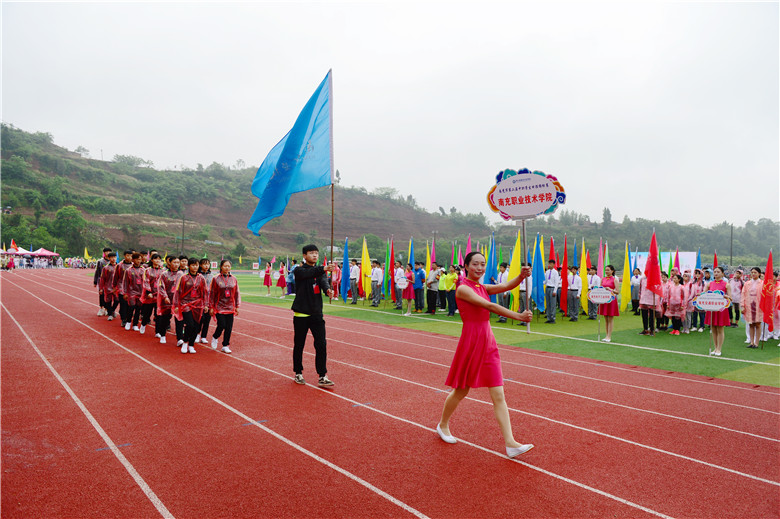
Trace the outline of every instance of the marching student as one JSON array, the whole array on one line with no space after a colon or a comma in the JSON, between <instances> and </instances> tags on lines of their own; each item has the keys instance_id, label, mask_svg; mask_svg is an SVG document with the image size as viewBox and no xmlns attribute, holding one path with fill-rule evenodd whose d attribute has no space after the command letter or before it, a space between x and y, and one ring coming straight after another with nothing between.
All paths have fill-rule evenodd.
<instances>
[{"instance_id":1,"label":"marching student","mask_svg":"<svg viewBox=\"0 0 780 519\"><path fill-rule=\"evenodd\" d=\"M159 279L162 274L161 263L161 258L159 254L154 253L150 256L151 260L151 267L144 270L143 287L143 292L141 298L142 305L140 333L144 335L146 327L150 322L157 304L157 297L159 285ZM157 333L154 335L159 338L161 335ZM155 318L155 325L157 322L157 318Z\"/></svg>"},{"instance_id":2,"label":"marching student","mask_svg":"<svg viewBox=\"0 0 780 519\"><path fill-rule=\"evenodd\" d=\"M114 319L114 313L118 304L118 300L113 282L116 268L117 268L116 259L116 253L109 251L106 256L108 263L101 270L101 275L99 281L99 291L104 302L104 309L106 310L107 320L110 321Z\"/></svg>"},{"instance_id":3,"label":"marching student","mask_svg":"<svg viewBox=\"0 0 780 519\"><path fill-rule=\"evenodd\" d=\"M93 278L93 286L98 287L103 269L109 262L107 258L107 253L111 252L111 248L105 247L103 250L103 254L101 259L96 262L96 269ZM99 308L97 316L104 316L108 315L102 291L99 288Z\"/></svg>"},{"instance_id":4,"label":"marching student","mask_svg":"<svg viewBox=\"0 0 780 519\"><path fill-rule=\"evenodd\" d=\"M127 302L124 296L124 276L126 272L132 265L132 255L134 251L128 249L124 251L124 258L115 270L113 284L117 292L119 303L119 311L122 327L126 327L128 308Z\"/></svg>"},{"instance_id":5,"label":"marching student","mask_svg":"<svg viewBox=\"0 0 780 519\"><path fill-rule=\"evenodd\" d=\"M208 308L205 308L200 323L200 327L195 342L199 342L204 344L208 344L208 330L211 319L211 315L208 310ZM203 276L206 283L207 293L207 302L208 300L208 291L210 288L213 277L210 261L206 258L202 258L200 261L199 273Z\"/></svg>"},{"instance_id":6,"label":"marching student","mask_svg":"<svg viewBox=\"0 0 780 519\"><path fill-rule=\"evenodd\" d=\"M240 300L239 289L237 280L231 273L231 261L223 259L220 264L220 273L212 279L209 291L209 313L216 318L217 325L211 340L211 347L217 350L219 337L224 332L221 351L228 354L232 353L229 347L234 320L234 316L238 316Z\"/></svg>"},{"instance_id":7,"label":"marching student","mask_svg":"<svg viewBox=\"0 0 780 519\"><path fill-rule=\"evenodd\" d=\"M179 269L180 265L179 257L168 255L165 260L169 268L161 273L158 280L157 299L157 316L155 320L155 325L156 337L160 337L160 344L166 344L166 334L169 327L172 314L172 303L174 291L179 278L182 274ZM177 329L177 339L179 338Z\"/></svg>"},{"instance_id":8,"label":"marching student","mask_svg":"<svg viewBox=\"0 0 780 519\"><path fill-rule=\"evenodd\" d=\"M123 279L123 287L124 299L127 303L127 309L125 330L130 330L132 325L133 330L139 331L138 323L140 319L142 306L141 297L143 290L143 283L144 269L141 265L143 257L140 253L135 252L131 254L132 263L131 267L126 270Z\"/></svg>"},{"instance_id":9,"label":"marching student","mask_svg":"<svg viewBox=\"0 0 780 519\"><path fill-rule=\"evenodd\" d=\"M479 282L485 271L486 261L480 252L470 252L465 259L466 277L457 288L457 303L463 323L461 334L445 384L453 388L445 400L440 420L436 427L439 437L446 443L454 444L458 440L450 433L449 422L458 405L468 394L471 388L487 387L493 403L494 412L504 439L507 456L513 458L533 448L533 444L521 444L514 439L509 413L504 394L504 381L499 353L489 320L491 312L517 320L530 321L533 314L529 311L518 313L491 302L488 296L513 289L530 273L530 268L524 267L519 276L503 284L483 284Z\"/></svg>"},{"instance_id":10,"label":"marching student","mask_svg":"<svg viewBox=\"0 0 780 519\"><path fill-rule=\"evenodd\" d=\"M199 272L199 261L193 257L188 260L188 272L179 277L173 296L173 313L184 325L183 343L181 349L181 353L196 353L194 346L196 336L200 327L200 322L204 309L207 305L207 289L204 278Z\"/></svg>"},{"instance_id":11,"label":"marching student","mask_svg":"<svg viewBox=\"0 0 780 519\"><path fill-rule=\"evenodd\" d=\"M177 340L177 346L181 346L184 342L184 322L177 316L176 312L172 312L173 318L174 316L175 329ZM185 255L180 255L179 258L180 263L179 268L179 277L186 275L189 271L189 258Z\"/></svg>"},{"instance_id":12,"label":"marching student","mask_svg":"<svg viewBox=\"0 0 780 519\"><path fill-rule=\"evenodd\" d=\"M294 331L293 366L295 374L294 381L298 384L304 384L302 356L308 332L310 329L314 340L315 356L315 366L319 379L317 384L321 387L333 387L334 383L327 377L327 360L325 322L323 318L322 307L322 291L332 298L332 291L328 282L326 273L332 271L332 266L318 266L317 262L319 254L317 246L310 243L302 248L303 257L302 264L294 271L296 287L296 295L291 308L294 313L293 321Z\"/></svg>"},{"instance_id":13,"label":"marching student","mask_svg":"<svg viewBox=\"0 0 780 519\"><path fill-rule=\"evenodd\" d=\"M582 280L580 276L578 276L578 266L572 266L568 275L568 294L566 294L567 300L567 309L570 321L574 322L578 321L580 309L580 301L582 286Z\"/></svg>"}]
</instances>

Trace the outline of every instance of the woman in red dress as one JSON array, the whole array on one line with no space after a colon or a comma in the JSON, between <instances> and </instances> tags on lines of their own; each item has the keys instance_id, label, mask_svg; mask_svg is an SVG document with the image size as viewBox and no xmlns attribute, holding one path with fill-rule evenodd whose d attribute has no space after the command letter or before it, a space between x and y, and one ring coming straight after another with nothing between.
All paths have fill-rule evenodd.
<instances>
[{"instance_id":1,"label":"woman in red dress","mask_svg":"<svg viewBox=\"0 0 780 519\"><path fill-rule=\"evenodd\" d=\"M404 276L406 280L406 285L402 289L402 299L408 301L408 309L404 316L410 316L412 311L412 304L414 300L414 290L413 286L414 276L412 269L412 264L408 263L404 273Z\"/></svg>"},{"instance_id":2,"label":"woman in red dress","mask_svg":"<svg viewBox=\"0 0 780 519\"><path fill-rule=\"evenodd\" d=\"M263 280L263 284L267 289L267 296L271 296L272 278L272 266L270 262L268 262L265 271Z\"/></svg>"},{"instance_id":3,"label":"woman in red dress","mask_svg":"<svg viewBox=\"0 0 780 519\"><path fill-rule=\"evenodd\" d=\"M281 288L281 298L285 298L285 290L287 285L286 280L287 271L285 262L281 260L279 271L279 277L277 281L276 286Z\"/></svg>"},{"instance_id":4,"label":"woman in red dress","mask_svg":"<svg viewBox=\"0 0 780 519\"><path fill-rule=\"evenodd\" d=\"M730 325L730 318L727 308L717 312L706 312L705 324L711 326L711 330L714 350L710 352L711 355L720 356L725 336L725 327ZM718 266L714 268L714 280L709 283L708 291L721 291L730 298L731 296L731 289L724 277L724 271L722 267ZM756 346L751 345L747 347L755 348Z\"/></svg>"},{"instance_id":5,"label":"woman in red dress","mask_svg":"<svg viewBox=\"0 0 780 519\"><path fill-rule=\"evenodd\" d=\"M520 275L504 283L493 285L480 284L480 279L485 273L486 259L480 252L470 252L464 260L467 276L460 282L456 291L456 301L463 324L461 336L445 383L453 388L446 399L437 431L441 439L448 443L456 443L456 439L449 432L449 421L461 400L466 397L471 388L488 387L494 408L494 412L504 437L507 456L512 458L531 449L533 444L522 445L514 439L503 387L503 377L498 350L489 320L491 312L516 320L529 322L533 316L530 310L519 314L490 301L489 296L510 290L518 286L523 279L530 275L530 267L523 267Z\"/></svg>"},{"instance_id":6,"label":"woman in red dress","mask_svg":"<svg viewBox=\"0 0 780 519\"><path fill-rule=\"evenodd\" d=\"M610 290L615 296L612 302L599 305L598 314L605 317L606 334L603 342L611 342L611 337L614 325L614 317L619 315L617 296L619 292L617 286L614 275L616 271L613 265L607 265L605 268L605 275L601 282L601 286Z\"/></svg>"}]
</instances>

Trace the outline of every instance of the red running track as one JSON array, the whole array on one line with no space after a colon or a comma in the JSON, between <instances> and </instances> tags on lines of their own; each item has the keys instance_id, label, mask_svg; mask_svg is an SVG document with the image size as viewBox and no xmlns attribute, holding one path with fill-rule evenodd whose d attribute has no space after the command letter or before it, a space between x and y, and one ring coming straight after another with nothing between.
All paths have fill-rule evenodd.
<instances>
[{"instance_id":1,"label":"red running track","mask_svg":"<svg viewBox=\"0 0 780 519\"><path fill-rule=\"evenodd\" d=\"M453 417L452 430L461 442L445 445L434 433L446 390L442 385L457 341L452 337L327 316L329 374L338 384L333 392L291 383L291 318L288 310L244 303L235 325L232 357L201 347L196 355L182 355L173 347L95 316L97 299L88 277L77 271L36 271L2 274L2 517L511 517L779 517L780 401L777 389L631 367L504 346L502 351L507 397L517 438L537 445L519 461L507 460L486 390L474 390ZM306 374L313 373L313 355L307 351Z\"/></svg>"}]
</instances>

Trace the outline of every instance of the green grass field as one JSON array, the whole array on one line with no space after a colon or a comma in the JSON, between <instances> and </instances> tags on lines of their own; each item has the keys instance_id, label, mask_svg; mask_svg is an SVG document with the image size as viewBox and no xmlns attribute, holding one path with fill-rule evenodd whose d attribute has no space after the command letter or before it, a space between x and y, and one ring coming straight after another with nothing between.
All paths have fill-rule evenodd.
<instances>
[{"instance_id":1,"label":"green grass field","mask_svg":"<svg viewBox=\"0 0 780 519\"><path fill-rule=\"evenodd\" d=\"M544 318L534 318L529 335L517 322L497 323L497 315L491 319L497 341L502 344L624 364L699 375L767 386L780 387L780 351L777 340L767 341L763 349L747 349L745 343L744 322L737 328L727 328L722 357L709 357L710 335L708 331L672 336L665 332L659 332L653 337L637 335L642 329L641 318L628 312L615 319L615 327L611 343L597 342L598 322L581 319L573 323L559 316L555 325L544 324ZM458 316L448 317L443 313L432 316L425 314L414 314L410 317L402 317L400 311L394 310L391 303L381 304L379 308L371 308L367 302L359 301L358 305L344 304L340 299L324 305L324 313L411 329L428 331L458 337L462 324ZM289 308L294 297L280 298L280 288L272 287L272 297L265 296L266 288L261 286L258 276L249 274L238 274L242 301ZM603 320L601 326L601 337L605 336Z\"/></svg>"}]
</instances>

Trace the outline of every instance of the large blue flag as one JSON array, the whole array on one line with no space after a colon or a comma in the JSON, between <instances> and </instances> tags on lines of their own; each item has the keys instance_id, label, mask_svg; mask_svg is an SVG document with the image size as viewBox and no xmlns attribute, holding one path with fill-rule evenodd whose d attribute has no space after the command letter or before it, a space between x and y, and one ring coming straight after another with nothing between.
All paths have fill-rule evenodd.
<instances>
[{"instance_id":1,"label":"large blue flag","mask_svg":"<svg viewBox=\"0 0 780 519\"><path fill-rule=\"evenodd\" d=\"M350 263L348 251L348 238L345 238L344 255L342 266L340 288L342 300L346 303L348 296L348 292L350 288Z\"/></svg>"},{"instance_id":2,"label":"large blue flag","mask_svg":"<svg viewBox=\"0 0 780 519\"><path fill-rule=\"evenodd\" d=\"M574 244L573 258L571 266L574 266L579 268L579 259L577 246L577 242L575 239Z\"/></svg>"},{"instance_id":3,"label":"large blue flag","mask_svg":"<svg viewBox=\"0 0 780 519\"><path fill-rule=\"evenodd\" d=\"M331 71L330 71L309 100L299 115L293 127L269 153L260 167L252 184L251 192L260 199L258 205L246 226L257 235L261 227L270 220L283 214L291 194L333 184L332 140Z\"/></svg>"},{"instance_id":4,"label":"large blue flag","mask_svg":"<svg viewBox=\"0 0 780 519\"><path fill-rule=\"evenodd\" d=\"M697 252L696 263L695 265L695 269L701 269L701 260L700 247Z\"/></svg>"},{"instance_id":5,"label":"large blue flag","mask_svg":"<svg viewBox=\"0 0 780 519\"><path fill-rule=\"evenodd\" d=\"M537 232L534 254L534 258L532 264L532 292L531 296L540 312L545 312L545 294L544 287L545 273L541 253L541 237Z\"/></svg>"},{"instance_id":6,"label":"large blue flag","mask_svg":"<svg viewBox=\"0 0 780 519\"><path fill-rule=\"evenodd\" d=\"M412 268L414 268L415 262L415 255L414 250L413 235L410 239L409 254L409 258L408 263L412 264Z\"/></svg>"}]
</instances>

